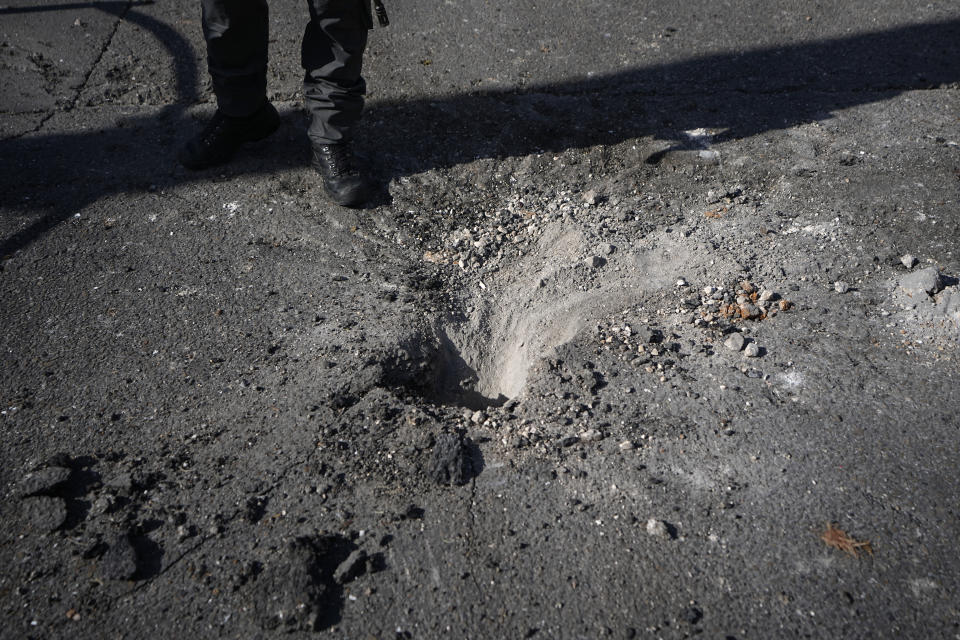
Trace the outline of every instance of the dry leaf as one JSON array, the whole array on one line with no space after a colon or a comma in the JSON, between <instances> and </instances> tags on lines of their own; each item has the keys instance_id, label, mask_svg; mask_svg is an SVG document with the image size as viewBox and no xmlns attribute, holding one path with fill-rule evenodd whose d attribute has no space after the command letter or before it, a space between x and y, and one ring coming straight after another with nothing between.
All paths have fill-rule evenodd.
<instances>
[{"instance_id":1,"label":"dry leaf","mask_svg":"<svg viewBox=\"0 0 960 640\"><path fill-rule=\"evenodd\" d=\"M837 528L833 522L827 522L826 529L820 536L821 540L828 546L845 552L855 557L859 557L859 551L863 551L872 555L872 548L869 541L859 541L847 535L843 530Z\"/></svg>"}]
</instances>

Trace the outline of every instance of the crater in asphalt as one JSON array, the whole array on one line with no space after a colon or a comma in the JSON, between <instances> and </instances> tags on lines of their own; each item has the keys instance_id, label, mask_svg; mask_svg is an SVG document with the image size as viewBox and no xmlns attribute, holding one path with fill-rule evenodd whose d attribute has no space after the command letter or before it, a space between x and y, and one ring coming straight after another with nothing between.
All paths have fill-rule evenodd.
<instances>
[{"instance_id":1,"label":"crater in asphalt","mask_svg":"<svg viewBox=\"0 0 960 640\"><path fill-rule=\"evenodd\" d=\"M559 345L571 340L582 326L582 314L571 308L567 301L542 302L528 299L518 294L514 287L508 287L503 295L492 299L470 314L455 318L445 326L435 328L435 350L430 367L431 379L419 388L425 399L433 403L459 406L475 410L501 405L520 394L524 388L530 368Z\"/></svg>"},{"instance_id":2,"label":"crater in asphalt","mask_svg":"<svg viewBox=\"0 0 960 640\"><path fill-rule=\"evenodd\" d=\"M393 380L434 404L458 406L475 410L502 405L522 391L529 366L542 354L529 348L537 340L521 327L515 327L515 320L506 322L496 315L484 310L475 317L455 319L445 326L434 326L432 337L421 346L421 357L428 362L412 360L405 361L413 370L404 372Z\"/></svg>"},{"instance_id":3,"label":"crater in asphalt","mask_svg":"<svg viewBox=\"0 0 960 640\"><path fill-rule=\"evenodd\" d=\"M499 406L506 402L510 397L494 386L481 384L481 374L488 375L478 364L481 360L478 353L470 345L463 342L456 332L449 332L441 328L438 332L439 345L433 364L434 380L432 386L425 395L426 399L439 404L451 404L477 410L492 406Z\"/></svg>"},{"instance_id":4,"label":"crater in asphalt","mask_svg":"<svg viewBox=\"0 0 960 640\"><path fill-rule=\"evenodd\" d=\"M627 254L616 256L615 260L629 267L628 274L616 279L587 265L584 256L592 254L591 240L579 231L557 222L549 225L525 263L506 265L472 297L465 297L461 313L452 314L434 326L429 359L429 379L420 378L414 386L429 402L460 406L476 410L500 405L522 393L531 370L538 362L553 355L558 347L570 342L605 308L631 300L646 287L661 288L669 286L679 265L688 263L690 253L673 246L669 257Z\"/></svg>"}]
</instances>

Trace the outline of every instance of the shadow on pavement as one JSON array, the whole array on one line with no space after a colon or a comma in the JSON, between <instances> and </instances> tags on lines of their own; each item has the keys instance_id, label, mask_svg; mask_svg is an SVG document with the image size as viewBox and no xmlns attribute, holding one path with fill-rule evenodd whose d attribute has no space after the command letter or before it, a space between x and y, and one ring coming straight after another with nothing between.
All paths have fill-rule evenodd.
<instances>
[{"instance_id":1,"label":"shadow on pavement","mask_svg":"<svg viewBox=\"0 0 960 640\"><path fill-rule=\"evenodd\" d=\"M682 133L701 126L717 132L713 141L734 140L829 117L834 112L858 105L885 100L905 91L940 88L960 82L960 19L796 45L719 55L632 70L590 79L537 86L521 90L477 92L438 99L378 103L368 106L359 151L370 159L374 175L384 183L393 178L485 158L507 157L620 142L649 135L672 145L647 159L655 163L669 149L696 148ZM294 150L283 135L303 126L302 115L286 116L282 134L256 146L260 158L244 151L232 165L195 174L175 166L175 150L201 126L184 112L197 95L197 72L190 64L179 65L178 92L182 100L148 116L121 118L111 126L68 133L28 135L0 142L0 166L5 215L35 218L19 231L0 241L0 256L10 256L88 205L105 196L206 181L222 174L232 178L268 174L284 168L308 166L306 137ZM176 30L135 10L131 3L106 2L118 16L152 32L172 56L188 47Z\"/></svg>"}]
</instances>

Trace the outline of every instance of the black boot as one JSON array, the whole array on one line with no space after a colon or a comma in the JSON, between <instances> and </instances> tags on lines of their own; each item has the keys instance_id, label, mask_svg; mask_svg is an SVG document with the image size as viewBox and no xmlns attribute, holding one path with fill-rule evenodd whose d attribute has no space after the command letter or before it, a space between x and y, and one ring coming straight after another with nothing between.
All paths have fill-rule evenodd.
<instances>
[{"instance_id":1,"label":"black boot","mask_svg":"<svg viewBox=\"0 0 960 640\"><path fill-rule=\"evenodd\" d=\"M369 186L360 172L355 158L348 144L341 143L330 145L313 145L312 164L321 177L324 188L331 199L338 204L347 207L357 207L364 203L369 196Z\"/></svg>"},{"instance_id":2,"label":"black boot","mask_svg":"<svg viewBox=\"0 0 960 640\"><path fill-rule=\"evenodd\" d=\"M250 116L239 118L227 116L218 110L201 133L187 143L179 153L178 158L182 165L191 170L198 170L221 164L228 161L243 143L255 141L265 138L271 134L278 128L280 121L278 113L271 103L267 102L260 109Z\"/></svg>"}]
</instances>

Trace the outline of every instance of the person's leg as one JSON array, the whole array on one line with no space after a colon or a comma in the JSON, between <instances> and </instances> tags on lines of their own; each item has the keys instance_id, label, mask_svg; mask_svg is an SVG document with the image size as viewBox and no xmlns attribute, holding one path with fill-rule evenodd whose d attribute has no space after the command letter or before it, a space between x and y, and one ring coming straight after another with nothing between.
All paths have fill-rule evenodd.
<instances>
[{"instance_id":1,"label":"person's leg","mask_svg":"<svg viewBox=\"0 0 960 640\"><path fill-rule=\"evenodd\" d=\"M207 44L208 66L217 100L218 110L205 129L181 150L179 157L182 164L191 169L201 169L226 162L244 142L258 140L271 134L279 126L279 116L266 97L266 76L268 41L268 8L266 0L202 0L203 34Z\"/></svg>"},{"instance_id":2,"label":"person's leg","mask_svg":"<svg viewBox=\"0 0 960 640\"><path fill-rule=\"evenodd\" d=\"M368 0L309 0L310 20L306 28L301 49L301 62L305 72L304 83L304 95L306 107L311 116L311 123L308 134L314 144L336 144L349 141L362 112L366 87L362 75L362 57L366 46L368 31L371 25Z\"/></svg>"},{"instance_id":3,"label":"person's leg","mask_svg":"<svg viewBox=\"0 0 960 640\"><path fill-rule=\"evenodd\" d=\"M202 28L207 47L208 67L219 109L228 117L247 117L260 108L266 100L266 78L268 47L268 6L266 0L202 0Z\"/></svg>"},{"instance_id":4,"label":"person's leg","mask_svg":"<svg viewBox=\"0 0 960 640\"><path fill-rule=\"evenodd\" d=\"M363 53L366 46L368 29L372 26L368 0L309 0L310 18L303 39L301 61L305 72L304 81L305 105L311 118L308 134L313 150L313 165L321 175L325 189L334 201L347 206L357 206L367 197L367 185L360 172L349 146L362 112L366 86L361 74Z\"/></svg>"}]
</instances>

